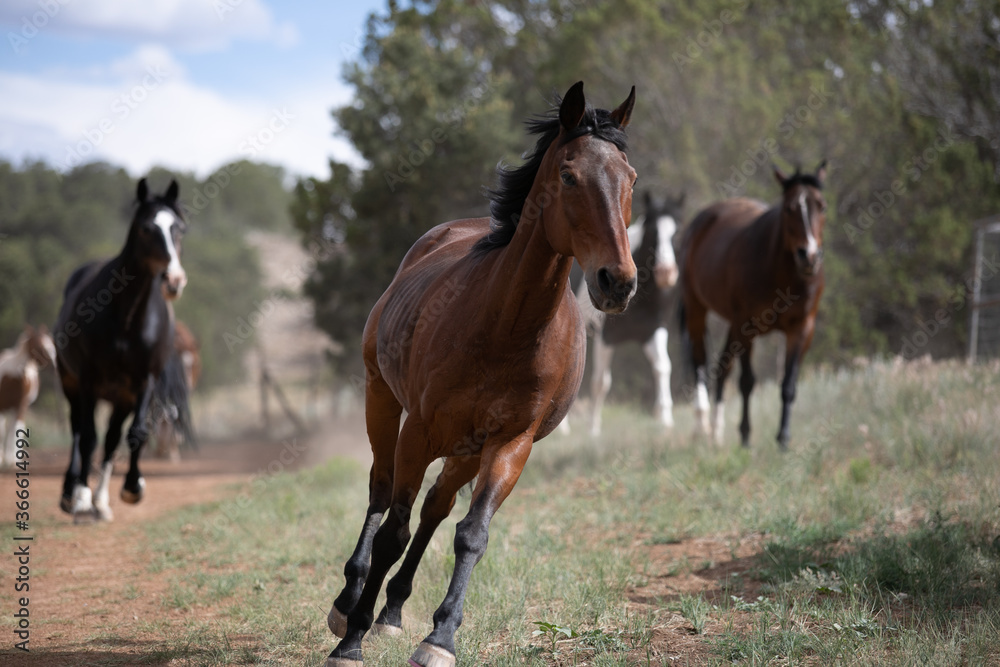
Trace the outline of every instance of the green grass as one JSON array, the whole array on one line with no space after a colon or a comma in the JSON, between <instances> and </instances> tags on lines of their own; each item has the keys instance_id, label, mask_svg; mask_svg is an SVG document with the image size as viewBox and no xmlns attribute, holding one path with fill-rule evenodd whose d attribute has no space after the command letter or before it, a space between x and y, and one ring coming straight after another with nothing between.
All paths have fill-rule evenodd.
<instances>
[{"instance_id":1,"label":"green grass","mask_svg":"<svg viewBox=\"0 0 1000 667\"><path fill-rule=\"evenodd\" d=\"M1000 425L1000 372L994 367L892 365L877 363L852 371L811 371L801 382L793 414L791 452L781 455L773 441L780 405L775 385L761 385L753 395L751 450L738 449L738 402L730 400L725 446L722 450L694 438L689 405L676 407L677 429L666 436L655 421L619 404L606 408L604 438L590 438L581 422L571 434L538 443L517 487L493 521L489 549L472 576L457 646L460 665L873 664L990 664L1000 652L1000 461L995 452ZM342 566L355 544L366 504L367 472L352 462L337 460L304 472L257 479L223 501L187 509L148 528L150 571L170 582L161 604L188 613L188 634L162 647L180 664L321 664L334 643L324 623L331 601L343 585ZM454 560L451 547L455 523L469 507L464 495L429 547L404 614L405 637L366 639L366 665L403 665L416 643L431 629L431 615L444 595ZM650 553L709 536L729 546L729 555L652 561ZM702 592L641 597L635 590L694 574L710 581ZM715 574L744 544L759 545L739 573ZM681 636L691 652L676 659L675 647Z\"/></svg>"}]
</instances>

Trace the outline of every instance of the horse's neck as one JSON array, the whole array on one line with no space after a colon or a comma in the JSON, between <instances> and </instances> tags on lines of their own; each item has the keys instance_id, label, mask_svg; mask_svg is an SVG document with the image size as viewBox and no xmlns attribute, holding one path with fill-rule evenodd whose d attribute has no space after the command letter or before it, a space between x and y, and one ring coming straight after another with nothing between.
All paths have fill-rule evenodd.
<instances>
[{"instance_id":1,"label":"horse's neck","mask_svg":"<svg viewBox=\"0 0 1000 667\"><path fill-rule=\"evenodd\" d=\"M525 217L520 220L516 232L508 245L496 251L499 256L492 272L492 279L488 294L487 308L493 307L496 324L496 332L504 335L518 331L536 330L552 319L565 297L573 258L560 255L549 245L542 219L530 219Z\"/></svg>"},{"instance_id":2,"label":"horse's neck","mask_svg":"<svg viewBox=\"0 0 1000 667\"><path fill-rule=\"evenodd\" d=\"M122 253L109 263L108 267L111 272L118 271L128 278L119 296L120 304L118 315L123 326L127 330L144 319L145 313L155 292L160 291L160 282L158 278L148 273L140 262L131 259L128 255L128 246Z\"/></svg>"},{"instance_id":3,"label":"horse's neck","mask_svg":"<svg viewBox=\"0 0 1000 667\"><path fill-rule=\"evenodd\" d=\"M784 251L781 224L781 211L780 206L767 209L758 219L747 228L747 232L750 237L746 249L754 254L764 266L775 267L780 260Z\"/></svg>"}]
</instances>

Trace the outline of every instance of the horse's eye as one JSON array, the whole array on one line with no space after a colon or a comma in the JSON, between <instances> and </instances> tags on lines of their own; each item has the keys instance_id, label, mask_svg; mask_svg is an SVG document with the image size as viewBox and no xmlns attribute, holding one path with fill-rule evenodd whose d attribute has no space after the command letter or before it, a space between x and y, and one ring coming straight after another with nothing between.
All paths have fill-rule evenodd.
<instances>
[{"instance_id":1,"label":"horse's eye","mask_svg":"<svg viewBox=\"0 0 1000 667\"><path fill-rule=\"evenodd\" d=\"M564 185L569 186L574 186L576 183L576 179L571 173L567 172L561 172L561 180Z\"/></svg>"}]
</instances>

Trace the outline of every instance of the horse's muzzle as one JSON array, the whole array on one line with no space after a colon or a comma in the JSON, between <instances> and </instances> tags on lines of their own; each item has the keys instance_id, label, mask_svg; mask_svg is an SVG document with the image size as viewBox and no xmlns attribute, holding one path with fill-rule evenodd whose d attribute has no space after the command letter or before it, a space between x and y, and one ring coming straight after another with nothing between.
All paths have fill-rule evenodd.
<instances>
[{"instance_id":1,"label":"horse's muzzle","mask_svg":"<svg viewBox=\"0 0 1000 667\"><path fill-rule=\"evenodd\" d=\"M613 314L623 312L637 289L637 279L635 273L628 277L621 276L607 268L601 268L596 273L596 281L588 280L588 292L594 307L603 312Z\"/></svg>"},{"instance_id":2,"label":"horse's muzzle","mask_svg":"<svg viewBox=\"0 0 1000 667\"><path fill-rule=\"evenodd\" d=\"M674 286L678 280L679 272L677 265L674 264L669 266L658 265L654 268L653 275L656 286L660 289L666 289Z\"/></svg>"},{"instance_id":3,"label":"horse's muzzle","mask_svg":"<svg viewBox=\"0 0 1000 667\"><path fill-rule=\"evenodd\" d=\"M167 298L172 300L180 297L183 290L187 283L186 273L182 269L177 270L168 270L163 277Z\"/></svg>"},{"instance_id":4,"label":"horse's muzzle","mask_svg":"<svg viewBox=\"0 0 1000 667\"><path fill-rule=\"evenodd\" d=\"M797 270L802 277L807 278L814 276L818 273L822 265L823 252L821 248L810 254L805 248L799 248L794 256Z\"/></svg>"}]
</instances>

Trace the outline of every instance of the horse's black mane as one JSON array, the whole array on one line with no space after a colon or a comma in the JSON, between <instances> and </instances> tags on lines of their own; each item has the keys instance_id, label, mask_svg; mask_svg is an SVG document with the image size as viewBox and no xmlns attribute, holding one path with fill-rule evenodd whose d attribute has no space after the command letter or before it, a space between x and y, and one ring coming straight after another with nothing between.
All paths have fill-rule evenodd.
<instances>
[{"instance_id":1,"label":"horse's black mane","mask_svg":"<svg viewBox=\"0 0 1000 667\"><path fill-rule=\"evenodd\" d=\"M486 189L486 196L490 200L491 224L489 233L473 245L473 251L483 253L508 245L513 237L528 195L533 185L543 157L560 132L559 107L561 100L557 98L554 107L547 114L529 119L526 123L529 133L539 136L534 148L522 166L513 167L500 163L497 168L497 185L495 189ZM593 108L588 105L583 118L577 128L567 133L563 141L568 142L578 137L590 134L614 144L622 151L627 151L627 138L624 129L611 118L611 111Z\"/></svg>"},{"instance_id":2,"label":"horse's black mane","mask_svg":"<svg viewBox=\"0 0 1000 667\"><path fill-rule=\"evenodd\" d=\"M803 185L813 187L820 190L823 190L823 183L814 175L806 173L801 173L797 170L793 175L782 181L783 190L786 191L795 185Z\"/></svg>"}]
</instances>

